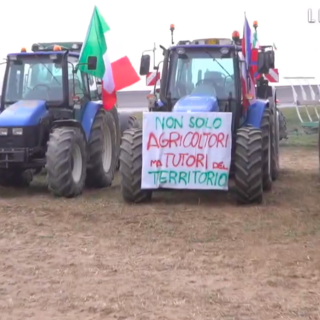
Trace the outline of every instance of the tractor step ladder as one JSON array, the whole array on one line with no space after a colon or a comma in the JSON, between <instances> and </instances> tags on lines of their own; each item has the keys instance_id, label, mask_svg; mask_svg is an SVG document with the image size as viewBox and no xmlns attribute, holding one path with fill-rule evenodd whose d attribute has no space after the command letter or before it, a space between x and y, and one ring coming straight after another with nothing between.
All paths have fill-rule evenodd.
<instances>
[{"instance_id":1,"label":"tractor step ladder","mask_svg":"<svg viewBox=\"0 0 320 320\"><path fill-rule=\"evenodd\" d=\"M315 77L284 77L288 82L291 87L293 96L293 103L296 109L297 115L301 123L302 128L306 134L311 134L318 133L319 129L319 115L318 108L320 104L319 100L320 92L320 85L316 84L318 93L316 94L312 86L309 82L309 80L315 80ZM301 97L299 97L294 86L290 80L299 80L299 84L301 91ZM307 121L304 120L301 113L304 110L308 119ZM305 85L309 87L309 93L308 95L305 89ZM313 116L311 115L310 111L313 111Z\"/></svg>"}]
</instances>

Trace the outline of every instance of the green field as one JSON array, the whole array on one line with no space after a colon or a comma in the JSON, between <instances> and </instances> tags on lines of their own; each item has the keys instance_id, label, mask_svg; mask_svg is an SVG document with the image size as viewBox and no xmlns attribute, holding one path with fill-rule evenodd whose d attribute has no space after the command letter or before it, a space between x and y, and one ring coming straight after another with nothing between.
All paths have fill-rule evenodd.
<instances>
[{"instance_id":1,"label":"green field","mask_svg":"<svg viewBox=\"0 0 320 320\"><path fill-rule=\"evenodd\" d=\"M318 143L318 134L308 134L305 132L297 114L296 107L291 107L289 108L282 108L281 110L286 118L288 135L288 139L281 142L281 146L294 147L317 147ZM308 116L305 107L299 107L300 113L302 118L305 122L309 122ZM316 122L317 116L313 107L309 107L308 110L311 117ZM318 111L320 114L320 106L316 106Z\"/></svg>"}]
</instances>

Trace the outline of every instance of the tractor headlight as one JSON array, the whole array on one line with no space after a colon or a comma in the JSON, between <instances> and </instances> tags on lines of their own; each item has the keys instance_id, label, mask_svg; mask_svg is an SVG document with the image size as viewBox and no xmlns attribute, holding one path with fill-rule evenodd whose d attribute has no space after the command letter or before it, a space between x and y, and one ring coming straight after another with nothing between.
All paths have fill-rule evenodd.
<instances>
[{"instance_id":1,"label":"tractor headlight","mask_svg":"<svg viewBox=\"0 0 320 320\"><path fill-rule=\"evenodd\" d=\"M0 128L0 136L4 136L8 135L8 129L6 128Z\"/></svg>"},{"instance_id":2,"label":"tractor headlight","mask_svg":"<svg viewBox=\"0 0 320 320\"><path fill-rule=\"evenodd\" d=\"M23 129L21 128L13 128L12 131L13 135L23 135Z\"/></svg>"}]
</instances>

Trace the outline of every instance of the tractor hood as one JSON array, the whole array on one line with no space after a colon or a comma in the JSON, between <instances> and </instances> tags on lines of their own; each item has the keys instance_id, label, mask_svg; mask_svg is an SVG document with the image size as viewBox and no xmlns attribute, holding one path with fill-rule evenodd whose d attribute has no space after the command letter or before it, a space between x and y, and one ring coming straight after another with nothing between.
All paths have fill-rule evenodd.
<instances>
[{"instance_id":1,"label":"tractor hood","mask_svg":"<svg viewBox=\"0 0 320 320\"><path fill-rule=\"evenodd\" d=\"M11 105L3 111L0 115L0 127L16 127L33 126L39 124L40 119L47 113L46 102L43 100L21 100Z\"/></svg>"},{"instance_id":2,"label":"tractor hood","mask_svg":"<svg viewBox=\"0 0 320 320\"><path fill-rule=\"evenodd\" d=\"M215 96L203 95L189 95L184 97L177 101L173 108L173 112L215 112L219 111L219 107L218 104L217 99Z\"/></svg>"}]
</instances>

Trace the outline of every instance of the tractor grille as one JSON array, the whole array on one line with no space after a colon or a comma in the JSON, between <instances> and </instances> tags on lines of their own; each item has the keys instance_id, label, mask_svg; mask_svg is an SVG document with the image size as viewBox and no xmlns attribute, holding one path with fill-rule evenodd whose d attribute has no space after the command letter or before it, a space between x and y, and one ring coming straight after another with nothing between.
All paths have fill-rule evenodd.
<instances>
[{"instance_id":1,"label":"tractor grille","mask_svg":"<svg viewBox=\"0 0 320 320\"><path fill-rule=\"evenodd\" d=\"M4 136L0 136L0 149L3 148L31 148L37 146L39 137L39 126L31 126L27 127L23 127L23 135L19 136L20 135L13 135L12 132L12 128L8 128L8 135Z\"/></svg>"}]
</instances>

